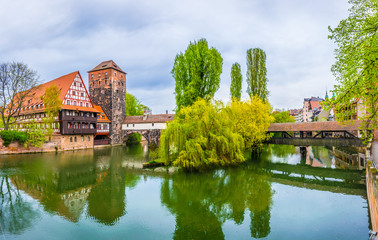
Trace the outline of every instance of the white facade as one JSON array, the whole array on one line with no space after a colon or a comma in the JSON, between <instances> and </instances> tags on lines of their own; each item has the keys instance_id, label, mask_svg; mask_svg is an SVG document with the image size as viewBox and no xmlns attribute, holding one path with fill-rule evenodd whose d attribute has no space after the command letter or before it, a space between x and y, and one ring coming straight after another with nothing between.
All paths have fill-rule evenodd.
<instances>
[{"instance_id":1,"label":"white facade","mask_svg":"<svg viewBox=\"0 0 378 240\"><path fill-rule=\"evenodd\" d=\"M161 129L165 129L167 125L166 123L141 123L127 124L123 123L122 126L122 130L146 130Z\"/></svg>"}]
</instances>

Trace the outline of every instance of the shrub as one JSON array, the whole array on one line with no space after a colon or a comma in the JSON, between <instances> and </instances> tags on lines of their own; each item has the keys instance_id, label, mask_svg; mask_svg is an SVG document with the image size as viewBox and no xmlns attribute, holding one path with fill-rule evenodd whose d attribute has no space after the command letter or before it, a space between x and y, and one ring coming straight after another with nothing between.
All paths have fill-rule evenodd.
<instances>
[{"instance_id":1,"label":"shrub","mask_svg":"<svg viewBox=\"0 0 378 240\"><path fill-rule=\"evenodd\" d=\"M0 132L0 135L3 140L3 145L7 147L13 141L17 141L21 144L23 144L28 140L28 136L26 132L21 132L14 130L4 130Z\"/></svg>"},{"instance_id":2,"label":"shrub","mask_svg":"<svg viewBox=\"0 0 378 240\"><path fill-rule=\"evenodd\" d=\"M127 145L133 145L138 144L140 143L142 139L142 135L138 133L134 133L132 134L128 137L128 138L126 142Z\"/></svg>"}]
</instances>

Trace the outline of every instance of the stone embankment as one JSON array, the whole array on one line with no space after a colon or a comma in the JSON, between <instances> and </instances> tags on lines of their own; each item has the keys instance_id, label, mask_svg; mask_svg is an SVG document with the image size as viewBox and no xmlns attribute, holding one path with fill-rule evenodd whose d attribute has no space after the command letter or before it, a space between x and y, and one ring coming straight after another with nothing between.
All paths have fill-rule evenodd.
<instances>
[{"instance_id":1,"label":"stone embankment","mask_svg":"<svg viewBox=\"0 0 378 240\"><path fill-rule=\"evenodd\" d=\"M372 229L374 232L378 232L378 173L377 169L378 165L378 141L376 141L372 143L370 161L368 161L368 164L366 168L366 184L368 199L369 208L371 221ZM369 159L368 155L366 159Z\"/></svg>"}]
</instances>

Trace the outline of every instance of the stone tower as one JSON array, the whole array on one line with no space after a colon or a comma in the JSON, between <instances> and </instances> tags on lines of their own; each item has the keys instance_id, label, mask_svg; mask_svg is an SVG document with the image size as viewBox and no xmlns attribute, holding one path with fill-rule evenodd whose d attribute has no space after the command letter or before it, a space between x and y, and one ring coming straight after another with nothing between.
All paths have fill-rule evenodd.
<instances>
[{"instance_id":1,"label":"stone tower","mask_svg":"<svg viewBox=\"0 0 378 240\"><path fill-rule=\"evenodd\" d=\"M94 105L100 105L111 122L110 129L111 144L122 144L121 133L121 128L122 122L126 114L125 107L126 79L126 74L113 60L103 62L88 72L88 79L90 96Z\"/></svg>"}]
</instances>

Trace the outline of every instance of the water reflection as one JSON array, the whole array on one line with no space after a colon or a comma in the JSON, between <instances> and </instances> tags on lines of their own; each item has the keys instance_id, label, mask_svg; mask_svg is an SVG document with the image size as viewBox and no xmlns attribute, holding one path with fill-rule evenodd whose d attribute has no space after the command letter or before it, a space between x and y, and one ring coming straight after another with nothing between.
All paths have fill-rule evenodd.
<instances>
[{"instance_id":1,"label":"water reflection","mask_svg":"<svg viewBox=\"0 0 378 240\"><path fill-rule=\"evenodd\" d=\"M277 200L276 185L306 189L316 196L317 192L340 193L353 196L365 196L365 185L361 179L362 173L356 169L350 156L361 156L349 149L314 147L309 146L304 148L281 145L270 145L265 148L260 158L250 161L242 166L203 173L178 173L171 175L157 171L130 168L146 160L146 153L143 145L130 148L118 147L54 154L41 154L17 156L0 156L0 169L1 195L0 222L5 232L13 235L18 234L26 239L27 229L32 229L37 222L45 218L58 215L67 220L61 225L66 227L74 222L76 227L84 225L92 231L98 231L98 225L117 230L138 226L156 233L165 227L158 224L157 230L150 226L141 224L136 220L144 212L136 208L135 201L146 202L141 200L152 199L150 203L160 209L152 209L157 218L166 218L173 217L173 224L168 235L176 239L221 239L230 238L224 226L232 226L232 233L239 227L250 237L255 239L273 237L276 226L278 209L273 210ZM95 229L89 227L92 222L96 223ZM145 209L147 205L139 204L140 208ZM292 204L298 199L289 199ZM130 217L133 211L138 216ZM338 158L346 164L340 164ZM127 217L128 221L119 221ZM134 206L129 202L134 199ZM348 172L341 168L349 168ZM156 196L150 195L154 191ZM230 237L235 239L236 234Z\"/></svg>"},{"instance_id":2,"label":"water reflection","mask_svg":"<svg viewBox=\"0 0 378 240\"><path fill-rule=\"evenodd\" d=\"M0 223L3 231L8 232L14 234L20 234L26 229L31 227L40 216L39 212L35 210L29 202L24 201L19 190L17 185L14 186L11 182L12 180L7 176L1 176L0 179L1 184L0 187L1 200L0 211Z\"/></svg>"},{"instance_id":3,"label":"water reflection","mask_svg":"<svg viewBox=\"0 0 378 240\"><path fill-rule=\"evenodd\" d=\"M218 170L210 173L202 174L184 174L176 175L171 178L165 178L161 187L161 201L176 218L176 225L174 235L174 239L224 239L224 234L222 230L222 224L227 220L232 220L236 224L240 224L244 222L244 216L248 208L250 212L251 226L250 224L251 237L258 238L266 237L270 232L270 212L271 200L273 192L270 185L269 178L269 174L265 171L250 165L244 168L237 168L225 170Z\"/></svg>"}]
</instances>

